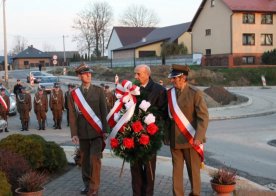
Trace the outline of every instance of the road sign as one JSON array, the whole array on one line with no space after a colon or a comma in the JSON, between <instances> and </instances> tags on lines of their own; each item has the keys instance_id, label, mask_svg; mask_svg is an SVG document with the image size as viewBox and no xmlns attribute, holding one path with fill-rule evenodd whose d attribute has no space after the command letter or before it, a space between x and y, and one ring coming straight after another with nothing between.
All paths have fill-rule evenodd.
<instances>
[{"instance_id":1,"label":"road sign","mask_svg":"<svg viewBox=\"0 0 276 196\"><path fill-rule=\"evenodd\" d=\"M56 60L57 60L58 56L57 58L57 55L53 55L53 59Z\"/></svg>"},{"instance_id":2,"label":"road sign","mask_svg":"<svg viewBox=\"0 0 276 196\"><path fill-rule=\"evenodd\" d=\"M56 65L57 64L57 60L53 60L53 64Z\"/></svg>"}]
</instances>

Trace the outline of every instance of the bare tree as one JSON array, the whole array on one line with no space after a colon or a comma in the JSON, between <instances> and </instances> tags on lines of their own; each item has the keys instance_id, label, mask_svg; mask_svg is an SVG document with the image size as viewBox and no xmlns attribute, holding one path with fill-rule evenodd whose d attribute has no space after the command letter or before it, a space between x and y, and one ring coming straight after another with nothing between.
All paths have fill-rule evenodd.
<instances>
[{"instance_id":1,"label":"bare tree","mask_svg":"<svg viewBox=\"0 0 276 196\"><path fill-rule=\"evenodd\" d=\"M42 45L43 51L55 51L55 47L52 45L48 43L43 43L43 47Z\"/></svg>"},{"instance_id":2,"label":"bare tree","mask_svg":"<svg viewBox=\"0 0 276 196\"><path fill-rule=\"evenodd\" d=\"M108 30L109 26L113 16L112 7L106 2L95 2L89 4L86 9L82 10L74 22L73 28L80 32L78 35L74 36L74 41L77 41L79 47L82 52L87 51L87 55L89 59L92 50L94 49L93 53L98 57L101 55L101 45L105 42L101 41Z\"/></svg>"},{"instance_id":3,"label":"bare tree","mask_svg":"<svg viewBox=\"0 0 276 196\"><path fill-rule=\"evenodd\" d=\"M137 27L152 27L156 26L159 22L159 19L155 12L152 10L148 9L142 5L138 6L139 5L132 5L128 7L120 18L120 22L124 25L126 26Z\"/></svg>"},{"instance_id":4,"label":"bare tree","mask_svg":"<svg viewBox=\"0 0 276 196\"><path fill-rule=\"evenodd\" d=\"M18 35L14 37L13 45L14 45L11 52L13 54L11 55L16 55L26 49L28 45L28 41L22 36Z\"/></svg>"}]
</instances>

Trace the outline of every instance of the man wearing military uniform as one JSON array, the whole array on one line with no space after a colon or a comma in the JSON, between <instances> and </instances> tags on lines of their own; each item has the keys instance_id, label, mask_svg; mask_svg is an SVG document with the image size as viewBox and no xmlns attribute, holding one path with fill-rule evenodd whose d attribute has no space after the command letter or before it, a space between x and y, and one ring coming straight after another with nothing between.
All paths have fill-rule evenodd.
<instances>
[{"instance_id":1,"label":"man wearing military uniform","mask_svg":"<svg viewBox=\"0 0 276 196\"><path fill-rule=\"evenodd\" d=\"M204 99L202 91L190 85L187 81L188 74L190 70L188 66L178 65L172 65L172 70L168 77L173 85L173 88L168 90L168 101L169 111L172 117L172 125L169 132L170 138L170 147L172 156L173 170L173 194L177 196L184 196L183 179L183 174L184 163L185 161L191 186L191 191L190 195L200 195L201 190L200 169L204 157L203 152L203 144L205 141L205 136L208 124L209 117L208 114L208 109Z\"/></svg>"},{"instance_id":2,"label":"man wearing military uniform","mask_svg":"<svg viewBox=\"0 0 276 196\"><path fill-rule=\"evenodd\" d=\"M39 127L38 130L45 130L45 126L46 114L48 110L48 99L47 94L44 93L43 89L39 87L38 90L39 91L35 94L33 103L34 109L34 111L36 115L38 122Z\"/></svg>"},{"instance_id":3,"label":"man wearing military uniform","mask_svg":"<svg viewBox=\"0 0 276 196\"><path fill-rule=\"evenodd\" d=\"M1 90L0 110L0 114L1 118L5 120L7 123L7 118L9 111L10 106L10 102L9 98L5 93L6 89L2 87L0 90ZM5 132L9 132L7 126L5 129Z\"/></svg>"},{"instance_id":4,"label":"man wearing military uniform","mask_svg":"<svg viewBox=\"0 0 276 196\"><path fill-rule=\"evenodd\" d=\"M95 196L98 195L98 192L100 184L100 174L102 153L104 146L104 139L106 138L107 124L106 118L107 114L107 109L105 97L104 92L102 88L91 84L92 78L92 70L85 64L81 64L76 68L76 72L82 83L80 87L75 89L71 91L69 98L68 106L70 111L69 116L72 141L75 144L79 144L81 153L82 161L82 178L84 183L84 187L81 191L81 194L86 194Z\"/></svg>"},{"instance_id":5,"label":"man wearing military uniform","mask_svg":"<svg viewBox=\"0 0 276 196\"><path fill-rule=\"evenodd\" d=\"M57 83L55 83L54 86L54 88L51 93L49 103L50 108L53 114L54 126L55 129L61 129L62 113L64 109L64 99L62 90L60 89L60 85Z\"/></svg>"},{"instance_id":6,"label":"man wearing military uniform","mask_svg":"<svg viewBox=\"0 0 276 196\"><path fill-rule=\"evenodd\" d=\"M31 95L26 91L26 87L22 87L20 92L17 97L17 109L20 115L20 119L21 121L22 127L21 131L28 131L29 125L30 112L32 108L31 99Z\"/></svg>"},{"instance_id":7,"label":"man wearing military uniform","mask_svg":"<svg viewBox=\"0 0 276 196\"><path fill-rule=\"evenodd\" d=\"M68 84L68 89L65 93L64 98L64 106L67 111L67 126L69 126L69 114L68 101L69 95L71 91L75 86L72 84Z\"/></svg>"}]
</instances>

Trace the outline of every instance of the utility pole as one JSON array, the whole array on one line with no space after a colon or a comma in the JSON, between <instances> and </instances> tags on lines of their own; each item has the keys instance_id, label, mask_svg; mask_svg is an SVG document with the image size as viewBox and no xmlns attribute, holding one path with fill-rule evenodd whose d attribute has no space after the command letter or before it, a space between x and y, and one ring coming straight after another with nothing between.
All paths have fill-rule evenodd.
<instances>
[{"instance_id":1,"label":"utility pole","mask_svg":"<svg viewBox=\"0 0 276 196\"><path fill-rule=\"evenodd\" d=\"M63 44L64 58L64 67L66 64L66 58L65 45L65 36L63 34Z\"/></svg>"},{"instance_id":2,"label":"utility pole","mask_svg":"<svg viewBox=\"0 0 276 196\"><path fill-rule=\"evenodd\" d=\"M8 86L8 64L7 49L7 45L6 30L6 23L5 8L5 0L3 0L3 24L4 40L4 57L5 73L5 81L7 84Z\"/></svg>"}]
</instances>

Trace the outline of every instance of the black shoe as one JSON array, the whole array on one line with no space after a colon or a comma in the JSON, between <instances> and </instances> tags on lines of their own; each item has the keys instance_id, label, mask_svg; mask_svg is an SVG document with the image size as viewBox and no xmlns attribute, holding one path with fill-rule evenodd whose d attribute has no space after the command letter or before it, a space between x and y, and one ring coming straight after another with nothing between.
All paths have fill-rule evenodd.
<instances>
[{"instance_id":1,"label":"black shoe","mask_svg":"<svg viewBox=\"0 0 276 196\"><path fill-rule=\"evenodd\" d=\"M80 193L84 195L86 195L88 193L89 189L88 187L84 187L81 191Z\"/></svg>"},{"instance_id":2,"label":"black shoe","mask_svg":"<svg viewBox=\"0 0 276 196\"><path fill-rule=\"evenodd\" d=\"M9 131L6 127L5 132L9 132Z\"/></svg>"}]
</instances>

